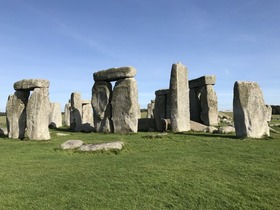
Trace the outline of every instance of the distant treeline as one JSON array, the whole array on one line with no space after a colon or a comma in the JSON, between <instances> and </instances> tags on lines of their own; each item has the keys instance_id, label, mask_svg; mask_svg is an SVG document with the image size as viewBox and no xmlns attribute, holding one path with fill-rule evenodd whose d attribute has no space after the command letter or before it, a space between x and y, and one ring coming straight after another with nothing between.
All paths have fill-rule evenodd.
<instances>
[{"instance_id":1,"label":"distant treeline","mask_svg":"<svg viewBox=\"0 0 280 210\"><path fill-rule=\"evenodd\" d=\"M271 105L272 109L272 114L280 114L280 105Z\"/></svg>"},{"instance_id":2,"label":"distant treeline","mask_svg":"<svg viewBox=\"0 0 280 210\"><path fill-rule=\"evenodd\" d=\"M4 112L0 112L0 116L6 116L6 113Z\"/></svg>"}]
</instances>

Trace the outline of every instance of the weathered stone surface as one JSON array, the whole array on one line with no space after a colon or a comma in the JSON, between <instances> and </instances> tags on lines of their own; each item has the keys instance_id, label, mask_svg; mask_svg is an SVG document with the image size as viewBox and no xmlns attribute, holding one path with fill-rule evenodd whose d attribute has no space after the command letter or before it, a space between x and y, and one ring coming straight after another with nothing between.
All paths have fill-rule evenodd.
<instances>
[{"instance_id":1,"label":"weathered stone surface","mask_svg":"<svg viewBox=\"0 0 280 210\"><path fill-rule=\"evenodd\" d=\"M195 79L189 81L189 88L194 88L203 86L208 85L214 85L216 82L216 76L202 76L202 77Z\"/></svg>"},{"instance_id":2,"label":"weathered stone surface","mask_svg":"<svg viewBox=\"0 0 280 210\"><path fill-rule=\"evenodd\" d=\"M127 133L132 132L136 133L138 128L138 92L137 83L135 79L133 78L127 78L129 79L118 80L115 85L113 92L112 101L111 100L112 108L112 120L115 134L116 133Z\"/></svg>"},{"instance_id":3,"label":"weathered stone surface","mask_svg":"<svg viewBox=\"0 0 280 210\"><path fill-rule=\"evenodd\" d=\"M72 131L79 132L82 130L82 101L81 94L77 92L75 92L71 94L71 104L70 121L70 128Z\"/></svg>"},{"instance_id":4,"label":"weathered stone surface","mask_svg":"<svg viewBox=\"0 0 280 210\"><path fill-rule=\"evenodd\" d=\"M27 137L31 140L49 140L50 138L49 130L48 128L49 124L50 106L49 96L49 92L48 88L35 88L29 99L27 106L26 113L27 111L27 127L26 131Z\"/></svg>"},{"instance_id":5,"label":"weathered stone surface","mask_svg":"<svg viewBox=\"0 0 280 210\"><path fill-rule=\"evenodd\" d=\"M7 128L0 128L0 136L3 136L8 135L8 131Z\"/></svg>"},{"instance_id":6,"label":"weathered stone surface","mask_svg":"<svg viewBox=\"0 0 280 210\"><path fill-rule=\"evenodd\" d=\"M207 126L207 129L205 131L209 133L217 133L218 132L218 128L213 126Z\"/></svg>"},{"instance_id":7,"label":"weathered stone surface","mask_svg":"<svg viewBox=\"0 0 280 210\"><path fill-rule=\"evenodd\" d=\"M111 119L112 113L111 104L112 86L110 82L102 81L99 81L95 82L93 87L92 90L92 98L91 102L94 114L94 127L97 133L98 132L102 132L107 133L112 132L112 123Z\"/></svg>"},{"instance_id":8,"label":"weathered stone surface","mask_svg":"<svg viewBox=\"0 0 280 210\"><path fill-rule=\"evenodd\" d=\"M94 80L97 81L115 81L120 79L131 78L135 77L136 73L136 69L132 67L121 67L117 68L111 68L107 70L99 71L93 74Z\"/></svg>"},{"instance_id":9,"label":"weathered stone surface","mask_svg":"<svg viewBox=\"0 0 280 210\"><path fill-rule=\"evenodd\" d=\"M220 134L225 134L234 133L235 132L235 128L232 126L223 126L219 127L219 128L217 132Z\"/></svg>"},{"instance_id":10,"label":"weathered stone surface","mask_svg":"<svg viewBox=\"0 0 280 210\"><path fill-rule=\"evenodd\" d=\"M14 89L17 90L34 90L36 88L49 88L50 82L48 80L40 79L23 79L25 80L21 80L15 83L14 84Z\"/></svg>"},{"instance_id":11,"label":"weathered stone surface","mask_svg":"<svg viewBox=\"0 0 280 210\"><path fill-rule=\"evenodd\" d=\"M78 149L81 151L100 151L117 150L122 150L122 149L124 145L124 143L120 141L116 141L116 142L103 143L99 144L89 144L83 145Z\"/></svg>"},{"instance_id":12,"label":"weathered stone surface","mask_svg":"<svg viewBox=\"0 0 280 210\"><path fill-rule=\"evenodd\" d=\"M207 125L216 126L218 125L218 101L216 93L212 85L205 85L201 90L201 110L200 117L203 123L203 124Z\"/></svg>"},{"instance_id":13,"label":"weathered stone surface","mask_svg":"<svg viewBox=\"0 0 280 210\"><path fill-rule=\"evenodd\" d=\"M190 121L191 130L197 132L206 132L208 126L202 124L194 121Z\"/></svg>"},{"instance_id":14,"label":"weathered stone surface","mask_svg":"<svg viewBox=\"0 0 280 210\"><path fill-rule=\"evenodd\" d=\"M61 144L60 148L65 150L68 149L74 149L79 148L83 145L83 141L79 140L68 140L62 144Z\"/></svg>"},{"instance_id":15,"label":"weathered stone surface","mask_svg":"<svg viewBox=\"0 0 280 210\"><path fill-rule=\"evenodd\" d=\"M62 120L61 107L59 103L51 103L51 107L50 120L49 127L52 128L58 128L62 126Z\"/></svg>"},{"instance_id":16,"label":"weathered stone surface","mask_svg":"<svg viewBox=\"0 0 280 210\"><path fill-rule=\"evenodd\" d=\"M164 131L162 120L163 119L170 119L170 93L169 89L160 89L162 90L157 90L155 93L156 96L154 108L154 117L156 125L157 131L161 131L160 132Z\"/></svg>"},{"instance_id":17,"label":"weathered stone surface","mask_svg":"<svg viewBox=\"0 0 280 210\"><path fill-rule=\"evenodd\" d=\"M70 126L70 119L71 105L72 104L68 103L66 105L65 103L64 112L64 123L66 126Z\"/></svg>"},{"instance_id":18,"label":"weathered stone surface","mask_svg":"<svg viewBox=\"0 0 280 210\"><path fill-rule=\"evenodd\" d=\"M18 139L16 138L22 139L24 138L26 125L26 108L28 100L30 93L29 91L16 91L14 95L10 95L8 99L6 107L7 121L8 137L11 138Z\"/></svg>"},{"instance_id":19,"label":"weathered stone surface","mask_svg":"<svg viewBox=\"0 0 280 210\"><path fill-rule=\"evenodd\" d=\"M171 125L173 132L178 132L189 131L190 129L190 119L189 98L188 75L187 69L183 64L179 63L172 65L171 75L170 82L170 104L171 116L170 121L171 119Z\"/></svg>"},{"instance_id":20,"label":"weathered stone surface","mask_svg":"<svg viewBox=\"0 0 280 210\"><path fill-rule=\"evenodd\" d=\"M151 104L150 102L147 106L147 118L154 118L154 112L155 104L155 100L151 100Z\"/></svg>"},{"instance_id":21,"label":"weathered stone surface","mask_svg":"<svg viewBox=\"0 0 280 210\"><path fill-rule=\"evenodd\" d=\"M262 92L258 84L254 82L247 82L237 81L234 85L234 98L233 103L234 123L236 131L236 136L242 138L246 137L255 138L262 138L265 136L269 136L270 134L268 123L270 120L271 113L271 108L269 108L265 105Z\"/></svg>"},{"instance_id":22,"label":"weathered stone surface","mask_svg":"<svg viewBox=\"0 0 280 210\"><path fill-rule=\"evenodd\" d=\"M147 131L151 132L156 130L155 120L151 118L140 118L142 119L138 119L138 131L143 132L149 132Z\"/></svg>"},{"instance_id":23,"label":"weathered stone surface","mask_svg":"<svg viewBox=\"0 0 280 210\"><path fill-rule=\"evenodd\" d=\"M92 107L90 103L89 104L87 103L88 104L83 104L82 111L83 109L82 118L82 131L85 132L90 132L94 131L94 126L93 115L93 111Z\"/></svg>"}]
</instances>

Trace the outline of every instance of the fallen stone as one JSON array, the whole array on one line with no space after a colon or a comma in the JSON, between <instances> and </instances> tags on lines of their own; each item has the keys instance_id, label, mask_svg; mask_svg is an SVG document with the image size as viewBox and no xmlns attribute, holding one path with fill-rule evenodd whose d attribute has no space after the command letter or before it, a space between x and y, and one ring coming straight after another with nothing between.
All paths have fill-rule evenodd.
<instances>
[{"instance_id":1,"label":"fallen stone","mask_svg":"<svg viewBox=\"0 0 280 210\"><path fill-rule=\"evenodd\" d=\"M190 126L192 131L199 132L205 132L205 130L209 127L207 126L202 124L194 121L190 121Z\"/></svg>"},{"instance_id":2,"label":"fallen stone","mask_svg":"<svg viewBox=\"0 0 280 210\"><path fill-rule=\"evenodd\" d=\"M234 133L235 132L235 128L231 126L221 126L223 127L219 127L218 132L220 134L225 134Z\"/></svg>"},{"instance_id":3,"label":"fallen stone","mask_svg":"<svg viewBox=\"0 0 280 210\"><path fill-rule=\"evenodd\" d=\"M83 141L79 140L68 140L62 144L61 144L60 148L65 150L66 149L75 149L81 147L83 145Z\"/></svg>"},{"instance_id":4,"label":"fallen stone","mask_svg":"<svg viewBox=\"0 0 280 210\"><path fill-rule=\"evenodd\" d=\"M115 81L120 79L131 78L135 77L136 73L136 69L132 67L120 67L118 68L111 68L107 70L105 70L99 71L93 74L94 80L97 81Z\"/></svg>"},{"instance_id":5,"label":"fallen stone","mask_svg":"<svg viewBox=\"0 0 280 210\"><path fill-rule=\"evenodd\" d=\"M51 83L47 80L41 79L23 79L25 80L21 80L15 83L14 84L14 89L17 90L34 90L36 88L49 88L50 84Z\"/></svg>"},{"instance_id":6,"label":"fallen stone","mask_svg":"<svg viewBox=\"0 0 280 210\"><path fill-rule=\"evenodd\" d=\"M89 144L83 145L78 149L81 151L100 151L117 150L121 150L123 148L124 144L124 143L120 141L116 141L116 142L105 143L97 144Z\"/></svg>"},{"instance_id":7,"label":"fallen stone","mask_svg":"<svg viewBox=\"0 0 280 210\"><path fill-rule=\"evenodd\" d=\"M71 134L61 133L56 133L57 136L69 136Z\"/></svg>"}]
</instances>

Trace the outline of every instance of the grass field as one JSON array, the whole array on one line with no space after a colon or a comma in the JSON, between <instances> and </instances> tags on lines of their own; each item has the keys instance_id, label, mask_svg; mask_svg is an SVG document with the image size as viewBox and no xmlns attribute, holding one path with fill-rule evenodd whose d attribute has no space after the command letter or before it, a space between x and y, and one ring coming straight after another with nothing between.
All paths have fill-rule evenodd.
<instances>
[{"instance_id":1,"label":"grass field","mask_svg":"<svg viewBox=\"0 0 280 210\"><path fill-rule=\"evenodd\" d=\"M264 140L236 139L233 135L203 134L198 133L172 134L158 136L154 133L142 133L126 135L92 133L88 134L67 132L70 136L58 137L55 130L52 130L52 140L39 142L14 140L0 137L0 178L1 182L0 195L0 209L120 209L280 209L280 134L272 134L272 137ZM68 139L80 139L87 143L104 142L119 140L125 142L125 148L119 153L104 152L96 153L83 153L59 150L59 145Z\"/></svg>"}]
</instances>

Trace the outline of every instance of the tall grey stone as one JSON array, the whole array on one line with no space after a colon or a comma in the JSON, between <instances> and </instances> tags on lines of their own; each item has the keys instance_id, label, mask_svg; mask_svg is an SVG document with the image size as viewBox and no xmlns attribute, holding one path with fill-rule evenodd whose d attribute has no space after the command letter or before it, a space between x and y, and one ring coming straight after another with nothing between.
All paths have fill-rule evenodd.
<instances>
[{"instance_id":1,"label":"tall grey stone","mask_svg":"<svg viewBox=\"0 0 280 210\"><path fill-rule=\"evenodd\" d=\"M112 120L115 134L116 133L120 133L137 132L138 124L138 117L139 113L138 108L139 110L138 103L138 92L137 83L135 79L133 78L128 78L126 79L118 80L115 85L113 92L112 100L111 105L112 103Z\"/></svg>"},{"instance_id":2,"label":"tall grey stone","mask_svg":"<svg viewBox=\"0 0 280 210\"><path fill-rule=\"evenodd\" d=\"M11 138L18 139L23 139L25 135L26 121L26 108L28 101L28 100L30 93L29 91L16 91L14 94L9 96L6 107L7 123L8 137Z\"/></svg>"},{"instance_id":3,"label":"tall grey stone","mask_svg":"<svg viewBox=\"0 0 280 210\"><path fill-rule=\"evenodd\" d=\"M27 126L26 133L28 138L32 140L48 140L50 139L50 135L48 127L49 125L49 117L51 109L50 110L49 89L47 88L35 88L29 99L26 110L27 112Z\"/></svg>"},{"instance_id":4,"label":"tall grey stone","mask_svg":"<svg viewBox=\"0 0 280 210\"><path fill-rule=\"evenodd\" d=\"M61 107L59 103L51 103L51 107L50 120L49 126L52 128L58 128L62 126L62 120Z\"/></svg>"},{"instance_id":5,"label":"tall grey stone","mask_svg":"<svg viewBox=\"0 0 280 210\"><path fill-rule=\"evenodd\" d=\"M147 118L154 118L154 113L153 115L155 106L155 100L151 100L151 104L150 102L147 106Z\"/></svg>"},{"instance_id":6,"label":"tall grey stone","mask_svg":"<svg viewBox=\"0 0 280 210\"><path fill-rule=\"evenodd\" d=\"M71 94L71 104L70 121L70 128L71 130L76 132L80 132L82 128L82 101L81 94L77 92L75 92Z\"/></svg>"},{"instance_id":7,"label":"tall grey stone","mask_svg":"<svg viewBox=\"0 0 280 210\"><path fill-rule=\"evenodd\" d=\"M68 103L66 105L65 103L64 112L64 123L66 126L70 126L70 115L71 105L72 104Z\"/></svg>"},{"instance_id":8,"label":"tall grey stone","mask_svg":"<svg viewBox=\"0 0 280 210\"><path fill-rule=\"evenodd\" d=\"M111 115L112 117L111 102L112 86L110 82L102 81L96 81L92 89L92 98L91 102L94 114L94 127L97 133L98 132L103 132L108 133L113 131L112 126Z\"/></svg>"},{"instance_id":9,"label":"tall grey stone","mask_svg":"<svg viewBox=\"0 0 280 210\"><path fill-rule=\"evenodd\" d=\"M237 81L234 85L234 94L233 105L234 123L236 132L236 136L242 138L246 137L255 138L260 138L271 135L270 134L268 123L270 121L271 111L271 107L265 105L262 92L258 84L254 82L247 82Z\"/></svg>"},{"instance_id":10,"label":"tall grey stone","mask_svg":"<svg viewBox=\"0 0 280 210\"><path fill-rule=\"evenodd\" d=\"M170 119L170 93L169 89L163 89L155 91L156 99L155 97L154 113L154 117L157 130L158 131L164 131L163 126L163 119Z\"/></svg>"},{"instance_id":11,"label":"tall grey stone","mask_svg":"<svg viewBox=\"0 0 280 210\"><path fill-rule=\"evenodd\" d=\"M171 125L173 132L178 132L189 131L190 129L190 120L189 97L189 91L188 74L187 69L182 63L172 64L172 67L170 81L170 104L171 116L170 121L171 119Z\"/></svg>"},{"instance_id":12,"label":"tall grey stone","mask_svg":"<svg viewBox=\"0 0 280 210\"><path fill-rule=\"evenodd\" d=\"M200 116L202 121L204 125L213 126L217 126L218 124L218 109L217 96L215 91L213 87L213 85L206 85L201 88L201 112Z\"/></svg>"},{"instance_id":13,"label":"tall grey stone","mask_svg":"<svg viewBox=\"0 0 280 210\"><path fill-rule=\"evenodd\" d=\"M94 130L93 128L94 128L93 111L92 106L89 100L89 103L83 103L82 110L82 131L86 132L90 132Z\"/></svg>"}]
</instances>

